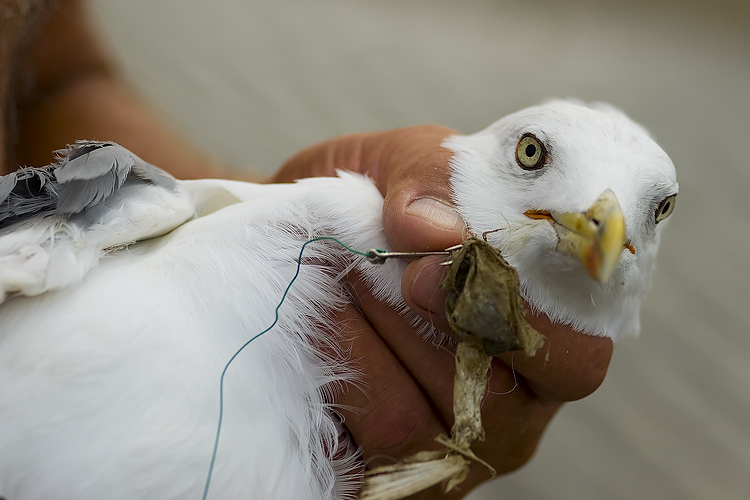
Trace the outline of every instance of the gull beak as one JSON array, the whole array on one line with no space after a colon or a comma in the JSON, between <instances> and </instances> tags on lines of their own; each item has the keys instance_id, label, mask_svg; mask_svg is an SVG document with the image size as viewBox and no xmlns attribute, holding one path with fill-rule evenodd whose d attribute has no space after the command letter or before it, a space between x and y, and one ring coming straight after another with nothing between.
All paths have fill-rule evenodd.
<instances>
[{"instance_id":1,"label":"gull beak","mask_svg":"<svg viewBox=\"0 0 750 500\"><path fill-rule=\"evenodd\" d=\"M550 221L558 236L557 251L573 257L582 262L591 277L605 284L611 277L619 261L623 249L627 248L632 254L636 251L630 244L625 235L625 221L619 204L613 192L607 189L586 212L567 212L561 213L529 210L524 214L535 219L546 219Z\"/></svg>"}]
</instances>

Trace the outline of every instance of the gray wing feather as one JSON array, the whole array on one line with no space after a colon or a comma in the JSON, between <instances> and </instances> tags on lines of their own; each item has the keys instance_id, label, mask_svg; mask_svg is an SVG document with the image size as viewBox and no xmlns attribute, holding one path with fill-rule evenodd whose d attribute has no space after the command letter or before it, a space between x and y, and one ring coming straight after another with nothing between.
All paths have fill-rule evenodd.
<instances>
[{"instance_id":1,"label":"gray wing feather","mask_svg":"<svg viewBox=\"0 0 750 500\"><path fill-rule=\"evenodd\" d=\"M79 143L74 146L69 155L64 156L55 172L59 187L59 195L57 209L58 213L69 214L78 213L89 207L107 199L121 187L134 164L134 160L126 150L120 146L108 143Z\"/></svg>"},{"instance_id":2,"label":"gray wing feather","mask_svg":"<svg viewBox=\"0 0 750 500\"><path fill-rule=\"evenodd\" d=\"M49 167L41 168L26 167L4 176L0 177L0 229L33 216L54 211L57 204L57 188L54 181L52 171Z\"/></svg>"},{"instance_id":3,"label":"gray wing feather","mask_svg":"<svg viewBox=\"0 0 750 500\"><path fill-rule=\"evenodd\" d=\"M16 186L16 176L11 174L0 177L0 202L5 202L15 186Z\"/></svg>"},{"instance_id":4,"label":"gray wing feather","mask_svg":"<svg viewBox=\"0 0 750 500\"><path fill-rule=\"evenodd\" d=\"M141 179L159 185L165 185L167 180L171 180L170 189L174 184L174 180L169 174L145 162L126 149L114 143L108 142L81 141L66 150L55 173L59 186L59 195L57 211L64 214L78 213L107 199L118 191L131 172Z\"/></svg>"},{"instance_id":5,"label":"gray wing feather","mask_svg":"<svg viewBox=\"0 0 750 500\"><path fill-rule=\"evenodd\" d=\"M170 189L174 188L176 182L173 176L161 169L151 164L146 162L134 154L130 153L135 162L131 171L141 179L149 181L156 185Z\"/></svg>"},{"instance_id":6,"label":"gray wing feather","mask_svg":"<svg viewBox=\"0 0 750 500\"><path fill-rule=\"evenodd\" d=\"M61 158L55 171L55 175L58 182L65 183L76 180L96 180L103 176L125 177L135 163L133 155L128 151L117 144L88 141L89 142L80 142L65 151L66 155Z\"/></svg>"},{"instance_id":7,"label":"gray wing feather","mask_svg":"<svg viewBox=\"0 0 750 500\"><path fill-rule=\"evenodd\" d=\"M124 148L112 142L80 141L66 149L57 152L58 163L42 168L26 167L0 178L0 229L25 219L52 214L67 216L81 212L106 200L116 193L131 175L143 181L170 189L174 188L175 180L171 175L139 158Z\"/></svg>"}]
</instances>

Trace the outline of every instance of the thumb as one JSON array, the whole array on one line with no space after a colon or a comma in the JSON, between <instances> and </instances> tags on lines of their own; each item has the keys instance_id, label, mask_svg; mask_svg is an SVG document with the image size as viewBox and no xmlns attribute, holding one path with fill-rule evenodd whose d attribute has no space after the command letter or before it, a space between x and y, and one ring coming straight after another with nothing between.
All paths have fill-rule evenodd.
<instances>
[{"instance_id":1,"label":"thumb","mask_svg":"<svg viewBox=\"0 0 750 500\"><path fill-rule=\"evenodd\" d=\"M389 180L383 208L382 220L387 239L396 250L405 251L430 251L441 250L461 242L465 232L465 223L451 202L450 171L449 160L451 156L451 151L441 149L419 158L407 168L402 169Z\"/></svg>"},{"instance_id":2,"label":"thumb","mask_svg":"<svg viewBox=\"0 0 750 500\"><path fill-rule=\"evenodd\" d=\"M414 197L408 196L388 203L387 197L383 212L383 222L387 238L393 247L402 251L432 251L445 249L462 241L465 229L465 223L450 202L436 197L418 195Z\"/></svg>"},{"instance_id":3,"label":"thumb","mask_svg":"<svg viewBox=\"0 0 750 500\"><path fill-rule=\"evenodd\" d=\"M389 186L385 199L382 220L387 239L397 251L438 251L462 242L466 232L466 225L451 201L450 172L449 161L452 153L442 148L439 152L431 154L428 160L422 157L409 168L402 171L404 175ZM446 257L425 257L409 264L402 278L402 296L411 309L444 332L451 331L444 313L445 292L438 288L446 268L440 265Z\"/></svg>"}]
</instances>

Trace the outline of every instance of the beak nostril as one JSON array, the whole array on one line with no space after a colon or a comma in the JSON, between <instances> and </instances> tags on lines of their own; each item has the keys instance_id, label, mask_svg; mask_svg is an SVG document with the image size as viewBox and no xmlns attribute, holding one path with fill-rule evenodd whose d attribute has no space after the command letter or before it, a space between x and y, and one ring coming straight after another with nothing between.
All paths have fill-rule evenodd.
<instances>
[{"instance_id":1,"label":"beak nostril","mask_svg":"<svg viewBox=\"0 0 750 500\"><path fill-rule=\"evenodd\" d=\"M600 221L598 219L594 218L591 219L591 220L594 224L594 225L598 226L600 225Z\"/></svg>"}]
</instances>

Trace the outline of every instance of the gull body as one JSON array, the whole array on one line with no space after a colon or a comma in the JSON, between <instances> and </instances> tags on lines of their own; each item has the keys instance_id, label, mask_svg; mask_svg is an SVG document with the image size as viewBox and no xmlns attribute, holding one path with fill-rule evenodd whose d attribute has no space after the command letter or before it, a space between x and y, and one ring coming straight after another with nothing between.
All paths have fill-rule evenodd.
<instances>
[{"instance_id":1,"label":"gull body","mask_svg":"<svg viewBox=\"0 0 750 500\"><path fill-rule=\"evenodd\" d=\"M383 198L368 178L342 172L335 178L308 179L289 185L260 185L219 180L177 181L114 144L85 142L68 149L59 164L43 174L26 172L0 182L0 280L0 406L0 495L11 500L62 498L182 498L202 495L219 419L219 382L226 364L242 345L274 323L274 312L296 272L302 245L313 238L332 235L356 250L390 249L380 224ZM443 145L453 151L451 182L456 206L473 233L486 236L519 272L524 296L532 307L590 334L615 338L638 333L638 310L650 283L663 222L654 218L665 200L678 192L673 164L645 131L612 107L555 100L506 117L475 135L452 137ZM358 376L342 352L320 351L321 343L333 345L337 334L330 315L348 301L341 277L356 267L378 298L408 315L425 335L439 341L442 336L408 309L399 292L405 262L393 259L376 266L329 240L309 244L273 328L249 344L228 367L224 384L223 422L209 498L334 499L352 497L359 483L359 458L330 405L332 392ZM567 220L592 219L590 209L607 189L613 193L624 222L622 240L604 246L619 254L603 283L580 260L585 251L557 249L567 239L598 239ZM544 164L529 171L518 157L519 141L531 135L545 150ZM22 180L46 179L23 189Z\"/></svg>"}]
</instances>

